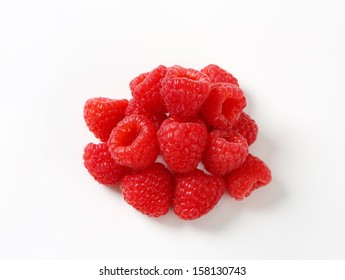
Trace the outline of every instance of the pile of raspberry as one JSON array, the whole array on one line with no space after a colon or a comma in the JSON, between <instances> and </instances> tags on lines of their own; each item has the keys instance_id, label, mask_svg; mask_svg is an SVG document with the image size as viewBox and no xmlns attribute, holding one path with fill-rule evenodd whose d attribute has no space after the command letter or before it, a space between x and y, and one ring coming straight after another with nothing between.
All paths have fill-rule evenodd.
<instances>
[{"instance_id":1,"label":"pile of raspberry","mask_svg":"<svg viewBox=\"0 0 345 280\"><path fill-rule=\"evenodd\" d=\"M254 120L242 110L246 107L246 100L236 78L230 73L216 65L210 64L200 71L179 66L166 67L161 65L149 72L139 75L129 83L132 97L129 101L125 99L118 100L100 97L87 100L84 109L84 118L89 130L102 142L97 144L90 143L85 147L83 157L85 167L95 180L102 184L116 188L120 186L125 201L143 214L155 217L163 216L172 208L177 216L186 220L196 219L206 214L214 208L226 190L228 194L237 200L241 200L250 195L253 190L266 185L271 181L271 172L265 163L257 157L249 153L248 148L257 139L258 127Z\"/></svg>"}]
</instances>

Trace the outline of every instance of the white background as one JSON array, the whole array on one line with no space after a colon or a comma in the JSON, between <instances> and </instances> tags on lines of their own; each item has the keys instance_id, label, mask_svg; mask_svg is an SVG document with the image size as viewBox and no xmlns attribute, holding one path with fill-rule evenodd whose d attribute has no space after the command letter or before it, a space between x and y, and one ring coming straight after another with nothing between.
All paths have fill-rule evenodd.
<instances>
[{"instance_id":1,"label":"white background","mask_svg":"<svg viewBox=\"0 0 345 280\"><path fill-rule=\"evenodd\" d=\"M1 1L0 9L0 259L189 259L345 259L344 118L345 29L344 1L174 1ZM82 151L87 143L96 141L86 127L82 118L83 105L88 98L99 96L115 98L130 97L128 85L132 78L161 64L169 66L176 64L199 69L210 63L219 64L237 77L247 96L247 110L258 123L260 130L257 142L251 147L251 151L265 160L272 170L273 180L269 186L256 191L246 201L237 202L225 195L214 210L199 220L188 222L180 220L172 213L158 219L149 218L137 212L123 201L120 191L113 192L93 181L82 165Z\"/></svg>"}]
</instances>

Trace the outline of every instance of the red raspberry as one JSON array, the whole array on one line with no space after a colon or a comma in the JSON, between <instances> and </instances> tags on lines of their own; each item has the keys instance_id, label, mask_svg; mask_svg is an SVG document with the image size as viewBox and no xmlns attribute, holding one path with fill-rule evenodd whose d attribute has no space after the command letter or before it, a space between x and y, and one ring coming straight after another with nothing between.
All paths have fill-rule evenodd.
<instances>
[{"instance_id":1,"label":"red raspberry","mask_svg":"<svg viewBox=\"0 0 345 280\"><path fill-rule=\"evenodd\" d=\"M220 176L207 175L202 170L197 169L193 171L185 174L176 174L175 179L175 185L173 201L174 211L181 219L190 220L196 219L206 214L213 209L223 195L225 187L225 184L223 180Z\"/></svg>"},{"instance_id":2,"label":"red raspberry","mask_svg":"<svg viewBox=\"0 0 345 280\"><path fill-rule=\"evenodd\" d=\"M210 80L207 75L193 69L188 69L178 66L174 66L169 68L162 82L162 88L161 93L169 113L173 116L186 117L195 116L208 96L210 88Z\"/></svg>"},{"instance_id":3,"label":"red raspberry","mask_svg":"<svg viewBox=\"0 0 345 280\"><path fill-rule=\"evenodd\" d=\"M202 157L202 153L205 147L207 140L207 129L204 123L198 119L190 120L183 119L176 117L171 117L163 122L163 123L157 134L160 147L163 157L171 170L175 172L185 173L194 170L196 168Z\"/></svg>"},{"instance_id":4,"label":"red raspberry","mask_svg":"<svg viewBox=\"0 0 345 280\"><path fill-rule=\"evenodd\" d=\"M238 121L232 128L235 131L242 135L247 141L248 145L250 145L255 142L258 132L258 127L254 120L247 114L243 112L242 112Z\"/></svg>"},{"instance_id":5,"label":"red raspberry","mask_svg":"<svg viewBox=\"0 0 345 280\"><path fill-rule=\"evenodd\" d=\"M248 154L248 144L243 136L231 130L213 130L209 135L207 144L206 149L203 156L203 162L206 170L214 174L219 175L223 175L241 166L241 165L245 160Z\"/></svg>"},{"instance_id":6,"label":"red raspberry","mask_svg":"<svg viewBox=\"0 0 345 280\"><path fill-rule=\"evenodd\" d=\"M109 153L107 143L103 143L97 144L90 143L85 147L83 156L84 164L88 171L94 178L97 181L102 184L111 185L117 183L126 172L127 168L116 163Z\"/></svg>"},{"instance_id":7,"label":"red raspberry","mask_svg":"<svg viewBox=\"0 0 345 280\"><path fill-rule=\"evenodd\" d=\"M161 65L156 68L150 72L142 74L137 77L130 82L130 88L132 92L132 96L138 100L140 106L147 111L164 113L167 111L160 94L161 88L161 80L166 76L167 68Z\"/></svg>"},{"instance_id":8,"label":"red raspberry","mask_svg":"<svg viewBox=\"0 0 345 280\"><path fill-rule=\"evenodd\" d=\"M201 111L201 115L208 124L213 126L217 128L227 128L233 126L235 122L239 119L240 114L246 105L246 100L241 89L234 85L226 83L217 83L212 86L209 97L206 100L202 107Z\"/></svg>"},{"instance_id":9,"label":"red raspberry","mask_svg":"<svg viewBox=\"0 0 345 280\"><path fill-rule=\"evenodd\" d=\"M252 191L260 187L267 185L271 180L271 172L267 165L263 161L256 157L250 154L248 154L245 162L237 169L228 174L224 177L226 182L226 186L229 194L237 200L241 200L250 195Z\"/></svg>"},{"instance_id":10,"label":"red raspberry","mask_svg":"<svg viewBox=\"0 0 345 280\"><path fill-rule=\"evenodd\" d=\"M84 107L84 118L87 125L90 131L98 138L103 142L106 142L108 139L112 130L117 124L120 121L125 117L125 111L128 105L128 101L124 99L120 100L115 100L107 98L99 97L87 100L87 101Z\"/></svg>"},{"instance_id":11,"label":"red raspberry","mask_svg":"<svg viewBox=\"0 0 345 280\"><path fill-rule=\"evenodd\" d=\"M155 124L157 129L161 126L162 122L167 118L166 114L164 113L155 112L147 111L142 107L140 106L138 101L136 98L132 98L129 102L128 106L125 113L126 116L135 115L142 115L146 117Z\"/></svg>"},{"instance_id":12,"label":"red raspberry","mask_svg":"<svg viewBox=\"0 0 345 280\"><path fill-rule=\"evenodd\" d=\"M140 115L131 115L133 116L126 117L114 128L109 138L108 143L110 153L117 163L138 170L143 169L153 164L158 156L159 148L154 124L145 117Z\"/></svg>"},{"instance_id":13,"label":"red raspberry","mask_svg":"<svg viewBox=\"0 0 345 280\"><path fill-rule=\"evenodd\" d=\"M140 212L149 216L159 217L167 213L171 204L173 188L172 177L169 171L160 163L155 163L146 169L136 174L124 176L121 182L121 186L124 198L127 202Z\"/></svg>"},{"instance_id":14,"label":"red raspberry","mask_svg":"<svg viewBox=\"0 0 345 280\"><path fill-rule=\"evenodd\" d=\"M210 79L212 83L217 83L222 82L229 83L234 85L239 86L238 81L233 75L229 73L225 70L216 65L212 64L210 64L201 70L201 72L205 73Z\"/></svg>"}]
</instances>

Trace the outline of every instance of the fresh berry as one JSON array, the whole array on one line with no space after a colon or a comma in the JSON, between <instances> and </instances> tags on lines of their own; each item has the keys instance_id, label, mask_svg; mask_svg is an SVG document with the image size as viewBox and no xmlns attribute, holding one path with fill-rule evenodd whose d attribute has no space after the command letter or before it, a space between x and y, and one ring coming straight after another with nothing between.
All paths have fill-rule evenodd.
<instances>
[{"instance_id":1,"label":"fresh berry","mask_svg":"<svg viewBox=\"0 0 345 280\"><path fill-rule=\"evenodd\" d=\"M162 82L162 88L161 92L163 100L171 116L189 117L197 115L197 114L207 97L208 97L211 83L207 75L193 69L188 69L178 66L174 66L169 68Z\"/></svg>"},{"instance_id":2,"label":"fresh berry","mask_svg":"<svg viewBox=\"0 0 345 280\"><path fill-rule=\"evenodd\" d=\"M176 215L185 220L191 220L196 219L206 214L213 209L223 195L225 187L225 184L223 180L220 176L207 175L202 171L198 169L188 173L175 175L175 185L173 201L173 205Z\"/></svg>"},{"instance_id":3,"label":"fresh berry","mask_svg":"<svg viewBox=\"0 0 345 280\"><path fill-rule=\"evenodd\" d=\"M101 97L88 99L84 107L84 118L87 125L90 131L99 139L103 142L106 142L108 139L112 130L117 124L120 121L125 117L125 111L129 102L125 99L117 100Z\"/></svg>"},{"instance_id":4,"label":"fresh berry","mask_svg":"<svg viewBox=\"0 0 345 280\"><path fill-rule=\"evenodd\" d=\"M234 125L238 120L242 111L246 105L246 100L241 89L234 85L227 83L215 83L211 89L210 94L206 100L203 105L200 113L203 118L208 124L213 126L217 128L228 128Z\"/></svg>"},{"instance_id":5,"label":"fresh berry","mask_svg":"<svg viewBox=\"0 0 345 280\"><path fill-rule=\"evenodd\" d=\"M202 121L196 119L192 120L187 120L176 117L171 117L163 122L163 123L157 134L161 152L166 163L167 163L171 171L182 173L189 172L197 168L198 164L201 160L202 156L207 140L207 129L205 125Z\"/></svg>"},{"instance_id":6,"label":"fresh berry","mask_svg":"<svg viewBox=\"0 0 345 280\"><path fill-rule=\"evenodd\" d=\"M252 191L271 182L271 172L264 162L248 153L248 146L255 142L258 134L258 128L254 120L242 110L246 107L246 100L237 80L233 75L216 65L211 64L199 71L177 65L169 68L161 65L149 72L141 74L133 79L129 86L133 97L130 101L105 98L94 98L87 101L84 108L85 121L91 132L104 143L98 144L89 144L85 147L83 157L85 166L90 174L100 183L113 186L120 181L124 199L137 210L149 216L158 217L168 213L170 205L181 219L190 220L196 219L208 213L218 203L226 188L231 196L238 200L250 195ZM155 162L160 152L168 167ZM201 161L208 172L201 171L198 166Z\"/></svg>"},{"instance_id":7,"label":"fresh berry","mask_svg":"<svg viewBox=\"0 0 345 280\"><path fill-rule=\"evenodd\" d=\"M212 64L210 64L201 70L201 72L205 73L210 79L212 83L217 83L222 82L229 83L234 85L239 86L238 81L233 75L229 73L225 70L216 65Z\"/></svg>"},{"instance_id":8,"label":"fresh berry","mask_svg":"<svg viewBox=\"0 0 345 280\"><path fill-rule=\"evenodd\" d=\"M107 143L103 143L97 144L90 143L85 147L83 156L84 164L89 173L93 176L95 180L102 184L111 185L117 183L125 173L127 170L127 168L116 163L109 153Z\"/></svg>"},{"instance_id":9,"label":"fresh berry","mask_svg":"<svg viewBox=\"0 0 345 280\"><path fill-rule=\"evenodd\" d=\"M244 137L238 133L231 130L213 130L209 135L208 140L205 151L203 157L203 162L206 170L213 174L219 175L223 175L241 166L241 165L245 160L248 154L248 145Z\"/></svg>"},{"instance_id":10,"label":"fresh berry","mask_svg":"<svg viewBox=\"0 0 345 280\"><path fill-rule=\"evenodd\" d=\"M155 163L146 169L136 174L123 176L121 183L122 192L125 200L137 210L149 216L159 217L167 213L171 204L172 200L173 186L172 177L169 171L160 163Z\"/></svg>"},{"instance_id":11,"label":"fresh berry","mask_svg":"<svg viewBox=\"0 0 345 280\"><path fill-rule=\"evenodd\" d=\"M136 98L132 98L129 102L125 114L126 116L135 115L142 115L146 117L155 124L157 129L161 126L162 123L167 117L165 113L148 111L141 107L137 99Z\"/></svg>"},{"instance_id":12,"label":"fresh berry","mask_svg":"<svg viewBox=\"0 0 345 280\"><path fill-rule=\"evenodd\" d=\"M113 130L108 140L109 150L116 162L122 165L127 166L136 170L144 169L154 163L158 155L159 149L156 133L156 128L154 124L144 116L138 115L130 115L132 116L125 117Z\"/></svg>"},{"instance_id":13,"label":"fresh berry","mask_svg":"<svg viewBox=\"0 0 345 280\"><path fill-rule=\"evenodd\" d=\"M247 141L248 145L250 145L254 143L257 137L258 131L258 127L254 120L247 114L243 112L242 112L237 123L232 127L232 129L242 135Z\"/></svg>"},{"instance_id":14,"label":"fresh berry","mask_svg":"<svg viewBox=\"0 0 345 280\"><path fill-rule=\"evenodd\" d=\"M263 161L256 157L250 154L248 154L245 162L237 169L231 172L224 177L226 182L226 187L230 195L237 200L241 200L250 195L252 191L260 187L267 185L271 180L271 172L267 165Z\"/></svg>"},{"instance_id":15,"label":"fresh berry","mask_svg":"<svg viewBox=\"0 0 345 280\"><path fill-rule=\"evenodd\" d=\"M132 96L138 100L140 106L147 111L164 113L166 112L166 108L161 97L160 90L161 92L161 80L166 76L167 68L161 65L156 68L150 72L142 74L135 78L130 82L130 88L132 92Z\"/></svg>"}]
</instances>

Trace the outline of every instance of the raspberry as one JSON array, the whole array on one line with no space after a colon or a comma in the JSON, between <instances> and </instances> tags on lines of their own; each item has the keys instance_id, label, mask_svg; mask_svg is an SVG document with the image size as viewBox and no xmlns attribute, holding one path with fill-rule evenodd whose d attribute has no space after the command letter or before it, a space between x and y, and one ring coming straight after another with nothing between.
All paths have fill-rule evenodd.
<instances>
[{"instance_id":1,"label":"raspberry","mask_svg":"<svg viewBox=\"0 0 345 280\"><path fill-rule=\"evenodd\" d=\"M163 122L163 123L157 134L160 147L164 160L172 171L183 173L191 171L195 169L201 160L203 151L207 141L207 129L205 125L202 121L196 119L190 121L176 117L171 117Z\"/></svg>"},{"instance_id":2,"label":"raspberry","mask_svg":"<svg viewBox=\"0 0 345 280\"><path fill-rule=\"evenodd\" d=\"M203 162L206 170L214 174L219 175L223 175L241 166L241 165L245 160L248 153L248 145L244 137L238 133L231 130L213 130L209 135L207 144L206 149L203 156Z\"/></svg>"},{"instance_id":3,"label":"raspberry","mask_svg":"<svg viewBox=\"0 0 345 280\"><path fill-rule=\"evenodd\" d=\"M140 106L147 111L157 112L164 113L166 112L166 108L161 97L160 90L161 92L161 80L166 76L167 68L161 65L156 68L150 72L142 74L137 77L130 82L130 88L132 92L132 96L138 100Z\"/></svg>"},{"instance_id":4,"label":"raspberry","mask_svg":"<svg viewBox=\"0 0 345 280\"><path fill-rule=\"evenodd\" d=\"M83 156L84 164L89 173L93 176L95 180L102 184L111 185L117 183L126 172L127 168L116 163L109 153L107 143L103 143L97 144L90 143L85 147Z\"/></svg>"},{"instance_id":5,"label":"raspberry","mask_svg":"<svg viewBox=\"0 0 345 280\"><path fill-rule=\"evenodd\" d=\"M207 175L202 171L198 169L185 174L176 174L175 179L175 185L173 201L173 205L176 215L180 217L181 219L190 220L196 219L206 214L213 209L223 195L225 187L225 184L223 180L220 176Z\"/></svg>"},{"instance_id":6,"label":"raspberry","mask_svg":"<svg viewBox=\"0 0 345 280\"><path fill-rule=\"evenodd\" d=\"M125 113L126 116L135 115L142 115L146 117L155 124L156 128L158 129L161 125L163 121L167 118L165 114L166 113L153 112L145 110L144 108L140 106L138 101L136 98L132 98L129 102L128 106Z\"/></svg>"},{"instance_id":7,"label":"raspberry","mask_svg":"<svg viewBox=\"0 0 345 280\"><path fill-rule=\"evenodd\" d=\"M128 105L128 101L124 99L118 100L109 99L109 98L98 97L87 100L87 101L84 107L84 118L87 125L90 131L94 134L96 138L99 138L102 142L106 142L108 139L112 130L117 124L120 121L125 117L125 111Z\"/></svg>"},{"instance_id":8,"label":"raspberry","mask_svg":"<svg viewBox=\"0 0 345 280\"><path fill-rule=\"evenodd\" d=\"M237 123L234 125L232 129L242 135L247 141L248 145L250 145L255 142L258 132L258 127L254 120L247 114L243 112L242 112Z\"/></svg>"},{"instance_id":9,"label":"raspberry","mask_svg":"<svg viewBox=\"0 0 345 280\"><path fill-rule=\"evenodd\" d=\"M235 122L239 119L240 114L246 105L246 100L241 89L234 85L226 83L217 83L212 86L209 97L208 97L203 105L200 113L203 118L208 124L213 126L217 128L227 128L233 126Z\"/></svg>"},{"instance_id":10,"label":"raspberry","mask_svg":"<svg viewBox=\"0 0 345 280\"><path fill-rule=\"evenodd\" d=\"M252 191L260 187L267 185L271 180L271 171L263 161L256 157L250 154L248 154L245 162L239 168L228 174L224 177L226 182L226 186L229 194L237 200L241 200L250 195Z\"/></svg>"},{"instance_id":11,"label":"raspberry","mask_svg":"<svg viewBox=\"0 0 345 280\"><path fill-rule=\"evenodd\" d=\"M137 210L149 216L159 217L167 213L171 204L173 188L172 177L169 171L160 163L156 163L146 169L136 174L123 176L121 183L122 192L125 200Z\"/></svg>"},{"instance_id":12,"label":"raspberry","mask_svg":"<svg viewBox=\"0 0 345 280\"><path fill-rule=\"evenodd\" d=\"M210 79L212 83L217 83L222 82L229 83L234 85L239 86L238 81L233 75L229 73L225 70L216 65L212 64L210 64L201 70L201 72L205 73Z\"/></svg>"},{"instance_id":13,"label":"raspberry","mask_svg":"<svg viewBox=\"0 0 345 280\"><path fill-rule=\"evenodd\" d=\"M209 94L210 86L210 80L207 75L193 69L188 69L178 66L174 66L169 68L162 82L162 88L161 93L165 104L171 116L189 117L197 115L198 112Z\"/></svg>"},{"instance_id":14,"label":"raspberry","mask_svg":"<svg viewBox=\"0 0 345 280\"><path fill-rule=\"evenodd\" d=\"M91 132L104 143L98 144L89 144L85 147L83 157L85 166L94 179L100 183L111 186L120 181L124 199L138 211L152 217L159 217L167 213L172 205L177 216L185 220L193 220L205 215L216 206L226 188L230 195L239 200L248 196L254 190L271 182L271 172L264 162L248 153L248 146L255 142L258 134L258 128L254 120L242 110L246 107L246 100L236 78L230 73L216 65L211 64L199 71L176 65L168 68L161 65L149 72L138 75L129 84L132 96L131 100L114 100L102 97L90 99L86 102L84 109L84 119ZM160 152L168 167L155 162ZM205 172L197 168L201 160L204 164Z\"/></svg>"},{"instance_id":15,"label":"raspberry","mask_svg":"<svg viewBox=\"0 0 345 280\"><path fill-rule=\"evenodd\" d=\"M124 118L113 130L108 140L109 150L116 162L120 164L137 170L144 169L154 163L158 155L159 149L158 142L156 136L156 129L153 123L145 117L140 115L133 115Z\"/></svg>"}]
</instances>

